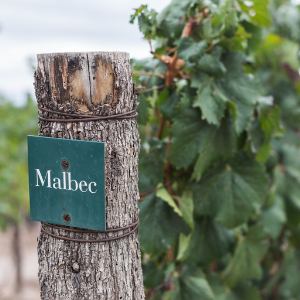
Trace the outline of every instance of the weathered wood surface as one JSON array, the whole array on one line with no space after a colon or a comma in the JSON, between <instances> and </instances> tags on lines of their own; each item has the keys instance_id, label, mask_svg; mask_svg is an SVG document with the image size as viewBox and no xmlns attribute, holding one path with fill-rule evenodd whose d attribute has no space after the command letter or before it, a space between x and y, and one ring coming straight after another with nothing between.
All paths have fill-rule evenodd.
<instances>
[{"instance_id":1,"label":"weathered wood surface","mask_svg":"<svg viewBox=\"0 0 300 300\"><path fill-rule=\"evenodd\" d=\"M38 238L39 279L42 300L67 299L77 300L92 299L135 300L144 298L144 293L138 231L126 237L118 240L102 243L84 243L72 242L56 239L41 232ZM72 53L44 54L38 55L38 66L35 76L35 88L38 105L45 108L71 113L98 115L112 115L135 109L137 104L132 85L132 79L128 54L120 52L99 52L95 53ZM107 228L116 228L123 227L135 222L138 216L138 157L140 145L136 119L134 119L60 123L56 122L39 121L39 135L47 137L84 140L105 142L105 182ZM107 234L82 234L47 228L48 231L65 236L86 239L92 237L102 238L124 234L129 230ZM39 115L46 118L59 117L40 110Z\"/></svg>"}]
</instances>

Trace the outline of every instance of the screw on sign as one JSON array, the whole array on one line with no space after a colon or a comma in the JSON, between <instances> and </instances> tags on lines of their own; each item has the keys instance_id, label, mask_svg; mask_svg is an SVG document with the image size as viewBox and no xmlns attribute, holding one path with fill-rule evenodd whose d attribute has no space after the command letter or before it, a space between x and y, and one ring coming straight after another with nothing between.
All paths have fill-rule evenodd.
<instances>
[{"instance_id":1,"label":"screw on sign","mask_svg":"<svg viewBox=\"0 0 300 300\"><path fill-rule=\"evenodd\" d=\"M63 217L64 221L68 223L71 221L71 218L69 214L64 214Z\"/></svg>"},{"instance_id":2,"label":"screw on sign","mask_svg":"<svg viewBox=\"0 0 300 300\"><path fill-rule=\"evenodd\" d=\"M139 136L137 128L136 113L137 101L133 91L129 54L120 52L92 52L90 53L62 53L38 55L38 67L35 73L35 88L39 111L39 137L29 137L29 177L32 218L39 219L43 223L38 241L39 279L42 300L73 299L86 299L87 295L93 295L93 299L145 299L138 235L138 170ZM73 279L76 272L76 280Z\"/></svg>"},{"instance_id":3,"label":"screw on sign","mask_svg":"<svg viewBox=\"0 0 300 300\"><path fill-rule=\"evenodd\" d=\"M69 162L65 159L63 159L61 163L62 167L65 169L67 169L69 166Z\"/></svg>"}]
</instances>

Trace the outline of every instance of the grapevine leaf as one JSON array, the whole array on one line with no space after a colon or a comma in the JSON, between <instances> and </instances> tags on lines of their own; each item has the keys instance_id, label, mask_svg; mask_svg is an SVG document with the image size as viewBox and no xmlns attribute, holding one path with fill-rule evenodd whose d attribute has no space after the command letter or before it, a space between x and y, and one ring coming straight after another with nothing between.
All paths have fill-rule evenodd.
<instances>
[{"instance_id":1,"label":"grapevine leaf","mask_svg":"<svg viewBox=\"0 0 300 300\"><path fill-rule=\"evenodd\" d=\"M181 300L214 300L215 298L213 293L210 287L201 270L195 266L189 265L185 265L183 270L178 277L173 278L173 282L175 289L171 291L166 292L162 300L174 300L172 299Z\"/></svg>"},{"instance_id":2,"label":"grapevine leaf","mask_svg":"<svg viewBox=\"0 0 300 300\"><path fill-rule=\"evenodd\" d=\"M205 19L204 19L202 23L202 32L203 38L207 41L211 41L213 33L213 31L212 20L209 18Z\"/></svg>"},{"instance_id":3,"label":"grapevine leaf","mask_svg":"<svg viewBox=\"0 0 300 300\"><path fill-rule=\"evenodd\" d=\"M181 260L184 261L202 264L207 264L215 259L219 258L227 252L232 244L233 240L233 236L231 232L225 228L209 217L204 217L195 219L195 227L193 232L190 238L189 243L187 248L182 256Z\"/></svg>"},{"instance_id":4,"label":"grapevine leaf","mask_svg":"<svg viewBox=\"0 0 300 300\"><path fill-rule=\"evenodd\" d=\"M233 154L236 148L236 144L237 138L234 129L234 123L230 115L223 119L219 128L212 126L207 126L203 131L201 137L199 149L199 155L195 165L194 170L192 177L193 179L200 180L201 176L216 162L227 159Z\"/></svg>"},{"instance_id":5,"label":"grapevine leaf","mask_svg":"<svg viewBox=\"0 0 300 300\"><path fill-rule=\"evenodd\" d=\"M177 94L175 90L166 100L159 105L159 108L162 113L165 117L166 119L171 120L173 119L176 114L175 108L179 101L180 101L180 97Z\"/></svg>"},{"instance_id":6,"label":"grapevine leaf","mask_svg":"<svg viewBox=\"0 0 300 300\"><path fill-rule=\"evenodd\" d=\"M228 101L232 102L235 106L237 111L237 117L235 123L237 133L241 133L245 128L251 117L254 109L254 105L257 101L260 96L255 82L247 75L245 75L242 69L242 64L244 57L242 53L236 52L230 52L224 56L223 61L227 71L223 79L218 80L218 85L221 89L228 99Z\"/></svg>"},{"instance_id":7,"label":"grapevine leaf","mask_svg":"<svg viewBox=\"0 0 300 300\"><path fill-rule=\"evenodd\" d=\"M281 124L280 115L280 110L278 106L275 106L271 108L273 109L263 109L259 118L259 121L261 125L261 128L264 133L264 142L262 147L257 155L257 160L263 162L264 162L268 159L270 150L270 145L269 147L270 142L273 137L281 137L284 133L284 129ZM267 151L264 150L267 149Z\"/></svg>"},{"instance_id":8,"label":"grapevine leaf","mask_svg":"<svg viewBox=\"0 0 300 300\"><path fill-rule=\"evenodd\" d=\"M205 52L205 50L207 46L207 42L205 41L195 42L193 38L189 37L183 37L179 40L178 45L178 49L177 49L179 57L185 60L190 60L188 61L194 62L199 59Z\"/></svg>"},{"instance_id":9,"label":"grapevine leaf","mask_svg":"<svg viewBox=\"0 0 300 300\"><path fill-rule=\"evenodd\" d=\"M182 215L187 224L192 228L194 227L193 213L194 209L194 205L192 197L192 193L189 191L185 191L180 199L180 200L179 204Z\"/></svg>"},{"instance_id":10,"label":"grapevine leaf","mask_svg":"<svg viewBox=\"0 0 300 300\"><path fill-rule=\"evenodd\" d=\"M182 217L182 213L173 199L165 188L161 188L162 184L159 184L158 187L159 188L157 192L156 191L156 196L165 201L171 207L172 207L177 214Z\"/></svg>"},{"instance_id":11,"label":"grapevine leaf","mask_svg":"<svg viewBox=\"0 0 300 300\"><path fill-rule=\"evenodd\" d=\"M277 167L275 170L275 175L277 190L279 195L283 197L286 201L285 202L286 211L287 215L287 222L297 227L299 223L300 202L299 197L300 193L300 189L299 180L293 175L297 175L296 171L291 177L290 171L294 172L294 170L289 168L290 170L284 166L285 170L281 167ZM297 162L295 159L295 165Z\"/></svg>"},{"instance_id":12,"label":"grapevine leaf","mask_svg":"<svg viewBox=\"0 0 300 300\"><path fill-rule=\"evenodd\" d=\"M135 8L135 12L132 16L131 14L130 23L132 23L133 24L135 19L138 18L138 22L140 31L144 34L145 38L149 36L149 33L153 37L154 37L153 33L155 32L156 26L156 18L158 13L154 10L152 8L150 12L147 5L142 5L140 8L136 9Z\"/></svg>"},{"instance_id":13,"label":"grapevine leaf","mask_svg":"<svg viewBox=\"0 0 300 300\"><path fill-rule=\"evenodd\" d=\"M209 84L202 87L198 90L198 93L193 105L195 107L200 107L202 112L203 118L205 118L209 124L220 125L220 121L224 115L224 111L226 104L227 98L222 93L216 85L210 80Z\"/></svg>"},{"instance_id":14,"label":"grapevine leaf","mask_svg":"<svg viewBox=\"0 0 300 300\"><path fill-rule=\"evenodd\" d=\"M272 236L272 237L276 239L279 235L281 230L282 230L282 225L286 222L286 218L284 202L278 195L275 200L275 204L268 208L263 210L261 220L265 227Z\"/></svg>"},{"instance_id":15,"label":"grapevine leaf","mask_svg":"<svg viewBox=\"0 0 300 300\"><path fill-rule=\"evenodd\" d=\"M269 4L269 0L252 0L248 3L252 5L247 5L246 1L240 0L238 0L238 1L243 12L247 13L248 15L249 20L258 25L260 25L263 27L269 27L272 25L272 21L270 13L268 8Z\"/></svg>"},{"instance_id":16,"label":"grapevine leaf","mask_svg":"<svg viewBox=\"0 0 300 300\"><path fill-rule=\"evenodd\" d=\"M288 175L300 182L300 149L293 145L289 145L287 144L282 147L282 153L284 154L283 159L283 163L285 167L285 169Z\"/></svg>"},{"instance_id":17,"label":"grapevine leaf","mask_svg":"<svg viewBox=\"0 0 300 300\"><path fill-rule=\"evenodd\" d=\"M172 129L173 141L170 152L170 160L176 167L180 168L189 166L194 160L198 153L200 154L195 167L193 178L199 179L204 171L214 163L222 159L226 159L232 154L235 149L236 141L236 135L234 131L233 122L229 114L223 119L219 128L208 124L205 121L201 120L201 115L197 110L187 107L183 110L182 108L175 119L175 122Z\"/></svg>"},{"instance_id":18,"label":"grapevine leaf","mask_svg":"<svg viewBox=\"0 0 300 300\"><path fill-rule=\"evenodd\" d=\"M281 137L284 133L284 129L281 124L280 115L280 110L278 106L270 107L262 107L258 120L256 119L252 121L251 127L249 131L249 135L251 139L251 147L254 152L258 154L256 157L258 161L263 162L267 161L269 157L270 149L270 142L273 137Z\"/></svg>"},{"instance_id":19,"label":"grapevine leaf","mask_svg":"<svg viewBox=\"0 0 300 300\"><path fill-rule=\"evenodd\" d=\"M158 15L157 20L158 25L157 32L158 36L168 37L179 38L181 34L184 27L184 22L178 22L187 12L190 6L192 1L188 0L174 0Z\"/></svg>"},{"instance_id":20,"label":"grapevine leaf","mask_svg":"<svg viewBox=\"0 0 300 300\"><path fill-rule=\"evenodd\" d=\"M212 20L212 24L215 26L220 26L224 23L226 15L227 15L227 11L230 5L230 1L226 0L228 1L223 2L223 4L222 5L218 7L218 11L217 12L214 16Z\"/></svg>"},{"instance_id":21,"label":"grapevine leaf","mask_svg":"<svg viewBox=\"0 0 300 300\"><path fill-rule=\"evenodd\" d=\"M140 192L147 192L155 188L159 183L163 181L164 176L164 172L163 168L166 155L166 145L162 142L154 138L154 139L150 140L150 149L146 151L146 149L142 146L139 156L139 186Z\"/></svg>"},{"instance_id":22,"label":"grapevine leaf","mask_svg":"<svg viewBox=\"0 0 300 300\"><path fill-rule=\"evenodd\" d=\"M255 53L256 51L259 47L262 41L262 35L263 31L261 27L259 26L257 26L249 22L244 21L243 23L243 27L246 31L247 33L251 34L251 35L248 40L248 49L250 52L251 53Z\"/></svg>"},{"instance_id":23,"label":"grapevine leaf","mask_svg":"<svg viewBox=\"0 0 300 300\"><path fill-rule=\"evenodd\" d=\"M156 264L153 260L149 260L144 264L142 265L143 269L143 280L145 287L150 288L154 288L160 284L164 279L164 269L160 268L159 267L157 263Z\"/></svg>"},{"instance_id":24,"label":"grapevine leaf","mask_svg":"<svg viewBox=\"0 0 300 300\"><path fill-rule=\"evenodd\" d=\"M217 218L215 219L227 227L232 228L244 223L251 215L255 208L259 207L264 202L266 195L268 181L263 167L257 162L249 158L244 154L239 154L232 162L211 172L206 178L201 181L201 185L194 190L195 214L199 216L209 214Z\"/></svg>"},{"instance_id":25,"label":"grapevine leaf","mask_svg":"<svg viewBox=\"0 0 300 300\"><path fill-rule=\"evenodd\" d=\"M281 124L280 117L280 108L277 106L275 106L270 109L264 109L261 114L259 120L261 124L262 130L263 130L265 134L265 138L268 142L273 137L281 137L284 133L284 129Z\"/></svg>"},{"instance_id":26,"label":"grapevine leaf","mask_svg":"<svg viewBox=\"0 0 300 300\"><path fill-rule=\"evenodd\" d=\"M280 287L280 291L279 294L283 296L283 297L288 294L290 299L296 299L299 295L300 291L299 280L298 281L299 275L299 271L300 267L299 258L297 251L300 248L296 249L292 249L290 248L286 251L285 255L282 270L284 273L285 279L283 283Z\"/></svg>"},{"instance_id":27,"label":"grapevine leaf","mask_svg":"<svg viewBox=\"0 0 300 300\"><path fill-rule=\"evenodd\" d=\"M218 276L214 275L209 275L207 279L216 297L216 300L261 300L260 292L259 289L250 282L243 282L238 284L235 288L231 289L229 289L223 285L223 283Z\"/></svg>"},{"instance_id":28,"label":"grapevine leaf","mask_svg":"<svg viewBox=\"0 0 300 300\"><path fill-rule=\"evenodd\" d=\"M149 102L144 95L139 95L138 100L140 104L139 105L137 109L138 114L137 119L138 123L144 125L146 125L150 117L149 108L150 110L151 106Z\"/></svg>"},{"instance_id":29,"label":"grapevine leaf","mask_svg":"<svg viewBox=\"0 0 300 300\"><path fill-rule=\"evenodd\" d=\"M130 21L128 21L132 24L133 24L136 18L137 17L141 14L144 9L147 9L148 6L146 5L141 5L138 9L134 9L135 11L135 13L130 16Z\"/></svg>"},{"instance_id":30,"label":"grapevine leaf","mask_svg":"<svg viewBox=\"0 0 300 300\"><path fill-rule=\"evenodd\" d=\"M179 168L183 168L189 166L194 160L199 150L199 146L201 135L199 134L206 125L204 121L201 120L201 115L199 111L190 107L186 103L181 108L180 112L175 119L175 122L172 129L173 140L172 145L170 151L170 160L173 164Z\"/></svg>"},{"instance_id":31,"label":"grapevine leaf","mask_svg":"<svg viewBox=\"0 0 300 300\"><path fill-rule=\"evenodd\" d=\"M268 248L267 236L264 236L264 231L262 225L256 225L251 227L246 237L246 238L240 236L238 244L233 257L229 264L227 266L223 273L223 278L228 285L228 286L232 287L236 286L240 282L245 280L256 279L260 279L262 275L262 270L260 262Z\"/></svg>"},{"instance_id":32,"label":"grapevine leaf","mask_svg":"<svg viewBox=\"0 0 300 300\"><path fill-rule=\"evenodd\" d=\"M198 70L206 73L212 76L221 76L225 74L226 70L226 68L222 62L218 60L218 58L212 55L205 54L198 62L197 64L197 68Z\"/></svg>"},{"instance_id":33,"label":"grapevine leaf","mask_svg":"<svg viewBox=\"0 0 300 300\"><path fill-rule=\"evenodd\" d=\"M209 81L213 81L218 88L215 96L227 102L227 105L231 111L235 119L235 124L236 132L239 134L245 129L253 114L254 105L261 96L258 90L256 82L248 75L244 74L242 67L242 64L245 58L243 54L239 52L230 52L223 55L222 60L223 64L217 59L215 55L210 57L214 60L221 63L223 67L227 70L224 76L218 76L214 78L209 78L208 75L215 75L219 72L215 72L209 71L209 69L215 70L213 64L206 69L204 67L201 72L195 73L192 79L191 86L200 89L206 87L209 83ZM206 59L204 55L201 60Z\"/></svg>"},{"instance_id":34,"label":"grapevine leaf","mask_svg":"<svg viewBox=\"0 0 300 300\"><path fill-rule=\"evenodd\" d=\"M185 234L180 233L179 237L178 250L176 260L181 261L184 256L185 252L188 247L192 233L191 233L187 236L183 235Z\"/></svg>"},{"instance_id":35,"label":"grapevine leaf","mask_svg":"<svg viewBox=\"0 0 300 300\"><path fill-rule=\"evenodd\" d=\"M182 218L178 216L170 206L164 201L152 194L146 197L139 205L140 211L140 224L139 226L141 249L148 253L157 255L166 252L169 247L174 246L180 233L182 232L188 235L189 228Z\"/></svg>"},{"instance_id":36,"label":"grapevine leaf","mask_svg":"<svg viewBox=\"0 0 300 300\"><path fill-rule=\"evenodd\" d=\"M225 18L225 31L224 33L227 38L231 38L234 37L238 29L238 19L236 13L236 11L232 9L233 10L230 10L228 14Z\"/></svg>"}]
</instances>

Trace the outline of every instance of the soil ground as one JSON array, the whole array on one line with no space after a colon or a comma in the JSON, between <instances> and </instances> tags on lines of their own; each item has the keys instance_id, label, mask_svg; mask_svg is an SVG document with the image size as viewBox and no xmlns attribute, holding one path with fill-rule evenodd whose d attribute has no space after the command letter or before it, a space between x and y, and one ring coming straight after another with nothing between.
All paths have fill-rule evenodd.
<instances>
[{"instance_id":1,"label":"soil ground","mask_svg":"<svg viewBox=\"0 0 300 300\"><path fill-rule=\"evenodd\" d=\"M40 300L37 271L38 273L37 252L37 239L40 229L40 223L35 222L31 222L23 225L20 231L21 242L22 272L23 287L19 293L15 293L15 273L14 262L12 254L12 242L13 232L12 228L8 228L5 232L0 232L0 300Z\"/></svg>"}]
</instances>

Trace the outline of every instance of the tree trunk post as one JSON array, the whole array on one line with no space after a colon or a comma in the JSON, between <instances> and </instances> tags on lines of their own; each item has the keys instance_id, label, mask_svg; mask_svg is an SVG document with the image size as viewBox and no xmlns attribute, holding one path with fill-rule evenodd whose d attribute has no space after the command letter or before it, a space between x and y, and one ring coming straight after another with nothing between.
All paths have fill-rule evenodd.
<instances>
[{"instance_id":1,"label":"tree trunk post","mask_svg":"<svg viewBox=\"0 0 300 300\"><path fill-rule=\"evenodd\" d=\"M144 299L143 279L141 265L141 256L138 235L138 230L126 237L112 241L97 243L82 243L58 239L41 232L38 238L38 253L40 294L42 300L83 300L87 299L126 300ZM137 101L133 89L130 65L129 54L121 52L89 52L87 53L70 53L42 54L38 55L38 65L35 75L35 88L37 101L39 107L45 108L66 113L106 116L127 112L136 109ZM71 122L66 123L58 122L39 121L39 136L58 138L105 142L105 183L106 205L106 228L120 228L134 223L138 217L138 201L139 197L138 184L138 157L140 144L136 118L129 119L114 119L85 122ZM132 229L127 229L120 232L104 233L76 233L45 226L46 230L57 235L79 239L90 239L91 237L101 239L124 234ZM46 118L56 118L60 116L39 109L39 116Z\"/></svg>"}]
</instances>

